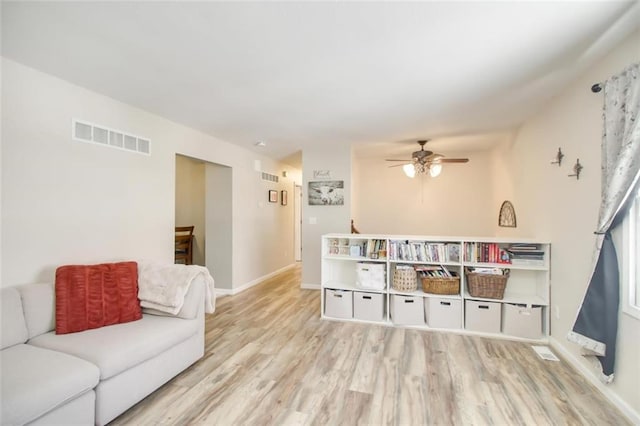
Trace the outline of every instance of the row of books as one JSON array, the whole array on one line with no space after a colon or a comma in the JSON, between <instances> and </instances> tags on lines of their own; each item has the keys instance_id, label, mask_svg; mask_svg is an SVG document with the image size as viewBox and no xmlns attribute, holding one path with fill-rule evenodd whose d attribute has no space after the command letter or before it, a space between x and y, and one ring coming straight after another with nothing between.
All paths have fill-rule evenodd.
<instances>
[{"instance_id":1,"label":"row of books","mask_svg":"<svg viewBox=\"0 0 640 426\"><path fill-rule=\"evenodd\" d=\"M387 254L391 260L440 263L451 262L460 262L460 243L437 243L403 240L390 240L387 244L387 239L343 239L330 239L329 244L329 254L348 255L354 257L365 257L373 259L386 259ZM498 243L491 243L478 242L474 243L466 243L464 247L464 258L466 262L531 265L544 263L545 252L539 244L521 243L516 243L501 247ZM349 246L343 246L346 242Z\"/></svg>"},{"instance_id":2,"label":"row of books","mask_svg":"<svg viewBox=\"0 0 640 426\"><path fill-rule=\"evenodd\" d=\"M395 260L428 262L460 262L460 245L452 243L435 243L408 241L395 241L393 240L389 242L389 255L390 259Z\"/></svg>"},{"instance_id":3,"label":"row of books","mask_svg":"<svg viewBox=\"0 0 640 426\"><path fill-rule=\"evenodd\" d=\"M419 277L439 277L443 278L448 277L455 277L459 275L454 271L453 273L446 268L441 266L415 265L414 264L414 268L418 274Z\"/></svg>"},{"instance_id":4,"label":"row of books","mask_svg":"<svg viewBox=\"0 0 640 426\"><path fill-rule=\"evenodd\" d=\"M385 259L387 255L386 252L387 240L383 239L370 239L366 240L350 240L348 248L348 254L346 251L347 247L337 246L329 245L329 254L348 255L352 257L365 257L373 259Z\"/></svg>"},{"instance_id":5,"label":"row of books","mask_svg":"<svg viewBox=\"0 0 640 426\"><path fill-rule=\"evenodd\" d=\"M465 261L469 262L492 263L502 263L507 264L511 263L511 258L508 250L502 248L496 243L468 243L465 247Z\"/></svg>"},{"instance_id":6,"label":"row of books","mask_svg":"<svg viewBox=\"0 0 640 426\"><path fill-rule=\"evenodd\" d=\"M365 251L366 257L373 258L386 258L386 252L387 240L381 239L371 239L367 241Z\"/></svg>"}]
</instances>

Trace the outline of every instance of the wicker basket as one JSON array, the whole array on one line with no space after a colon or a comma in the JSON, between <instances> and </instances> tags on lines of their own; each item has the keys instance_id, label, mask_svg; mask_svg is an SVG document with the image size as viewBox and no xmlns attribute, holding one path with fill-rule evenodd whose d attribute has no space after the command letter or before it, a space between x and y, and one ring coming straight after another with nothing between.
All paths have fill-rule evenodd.
<instances>
[{"instance_id":1,"label":"wicker basket","mask_svg":"<svg viewBox=\"0 0 640 426\"><path fill-rule=\"evenodd\" d=\"M483 274L466 271L467 286L469 292L472 297L488 298L495 299L503 299L505 289L509 275L509 271L506 269L504 275Z\"/></svg>"},{"instance_id":2,"label":"wicker basket","mask_svg":"<svg viewBox=\"0 0 640 426\"><path fill-rule=\"evenodd\" d=\"M410 292L417 290L417 274L413 267L403 267L397 266L393 278L392 288L397 291Z\"/></svg>"},{"instance_id":3,"label":"wicker basket","mask_svg":"<svg viewBox=\"0 0 640 426\"><path fill-rule=\"evenodd\" d=\"M427 293L442 295L454 295L459 294L460 290L460 277L434 277L428 276L426 277L422 277L422 287L424 292Z\"/></svg>"}]
</instances>

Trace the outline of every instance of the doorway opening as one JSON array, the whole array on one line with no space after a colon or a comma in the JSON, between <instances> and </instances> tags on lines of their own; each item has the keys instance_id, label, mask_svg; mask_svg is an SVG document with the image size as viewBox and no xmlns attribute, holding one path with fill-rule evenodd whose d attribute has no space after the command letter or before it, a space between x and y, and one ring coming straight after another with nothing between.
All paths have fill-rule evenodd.
<instances>
[{"instance_id":1,"label":"doorway opening","mask_svg":"<svg viewBox=\"0 0 640 426\"><path fill-rule=\"evenodd\" d=\"M231 208L232 196L232 169L229 167L178 154L176 154L175 175L175 226L193 226L192 258L193 264L207 267L216 282L216 288L232 288L232 212Z\"/></svg>"}]
</instances>

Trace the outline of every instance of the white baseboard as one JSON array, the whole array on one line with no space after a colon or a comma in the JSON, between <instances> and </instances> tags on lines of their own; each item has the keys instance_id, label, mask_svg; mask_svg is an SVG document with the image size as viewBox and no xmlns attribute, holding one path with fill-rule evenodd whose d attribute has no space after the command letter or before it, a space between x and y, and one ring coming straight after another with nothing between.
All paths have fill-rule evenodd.
<instances>
[{"instance_id":1,"label":"white baseboard","mask_svg":"<svg viewBox=\"0 0 640 426\"><path fill-rule=\"evenodd\" d=\"M640 425L640 414L626 402L620 398L618 394L611 390L611 388L600 381L595 372L590 370L586 364L569 351L563 347L557 339L550 337L549 340L551 347L557 351L592 384L614 405L630 420L632 424Z\"/></svg>"},{"instance_id":2,"label":"white baseboard","mask_svg":"<svg viewBox=\"0 0 640 426\"><path fill-rule=\"evenodd\" d=\"M322 287L318 284L301 283L301 289L318 290L322 289L320 288Z\"/></svg>"},{"instance_id":3,"label":"white baseboard","mask_svg":"<svg viewBox=\"0 0 640 426\"><path fill-rule=\"evenodd\" d=\"M225 289L217 288L215 289L216 297L221 297L235 294L232 289Z\"/></svg>"},{"instance_id":4,"label":"white baseboard","mask_svg":"<svg viewBox=\"0 0 640 426\"><path fill-rule=\"evenodd\" d=\"M266 280L287 270L296 266L296 262L291 264L270 273L260 277L242 285L242 286L231 289L224 289L216 288L216 296L221 296L234 295L246 290Z\"/></svg>"}]
</instances>

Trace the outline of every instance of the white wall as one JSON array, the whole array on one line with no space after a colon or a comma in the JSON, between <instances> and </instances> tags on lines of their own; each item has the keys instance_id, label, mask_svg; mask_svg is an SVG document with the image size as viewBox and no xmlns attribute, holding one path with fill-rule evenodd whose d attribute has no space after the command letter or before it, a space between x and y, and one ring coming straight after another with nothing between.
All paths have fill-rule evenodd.
<instances>
[{"instance_id":1,"label":"white wall","mask_svg":"<svg viewBox=\"0 0 640 426\"><path fill-rule=\"evenodd\" d=\"M602 130L602 93L594 94L589 90L592 84L603 81L632 63L640 60L640 33L637 32L554 99L537 115L528 120L521 128L511 148L503 150L504 164L509 164L513 183L513 193L519 228L509 232L532 235L552 242L552 289L551 293L552 313L552 337L562 350L579 361L584 368L593 371L591 366L582 359L578 346L568 342L565 337L571 329L586 288L591 270L600 195L600 145ZM614 383L605 388L626 405L640 420L640 393L638 389L640 374L640 321L620 311L617 363ZM584 166L579 180L568 177L577 158ZM562 167L550 164L559 146L566 155ZM559 309L559 319L554 316L555 309Z\"/></svg>"},{"instance_id":2,"label":"white wall","mask_svg":"<svg viewBox=\"0 0 640 426\"><path fill-rule=\"evenodd\" d=\"M267 187L279 190L293 188L291 181L285 179L279 185L264 185L254 167L254 160L260 159L265 169L279 174L283 170L295 171L268 158L233 145L3 58L2 129L2 245L12 249L3 251L2 286L39 281L52 281L56 266L72 263L76 264L144 258L173 263L175 200L175 153L231 167L233 171L233 286L238 287L293 263L293 227L288 208L265 204ZM152 141L152 156L146 156L71 140L71 121L73 117L146 137Z\"/></svg>"},{"instance_id":3,"label":"white wall","mask_svg":"<svg viewBox=\"0 0 640 426\"><path fill-rule=\"evenodd\" d=\"M351 207L352 203L351 192L351 167L352 155L351 148L346 145L340 146L333 146L329 149L322 146L303 150L303 184L302 189L303 195L302 253L302 287L309 287L319 286L321 282L320 270L321 248L321 236L327 233L350 233ZM331 175L331 180L344 180L344 206L333 205L313 206L308 205L308 181L317 181L323 179L313 179L313 170L328 170ZM315 220L315 224L310 223Z\"/></svg>"},{"instance_id":4,"label":"white wall","mask_svg":"<svg viewBox=\"0 0 640 426\"><path fill-rule=\"evenodd\" d=\"M233 242L233 191L232 172L231 168L215 164L207 163L205 171L206 179L206 220L206 240L207 244L206 257L206 265L212 275L216 275L216 288L231 290L233 286L232 254Z\"/></svg>"},{"instance_id":5,"label":"white wall","mask_svg":"<svg viewBox=\"0 0 640 426\"><path fill-rule=\"evenodd\" d=\"M2 165L2 148L4 144L2 136L3 135L2 126L2 120L0 120L0 215L2 211L2 199L3 201L2 192L2 179L3 173L1 165ZM2 280L1 282L2 272L2 226L0 226L0 286L2 286ZM0 66L0 94L4 93L3 86L3 80L2 76L3 74L2 66ZM3 117L3 112L4 98L0 102L0 117ZM0 1L0 22L2 18L2 12L3 6ZM0 47L2 44L2 31L0 31Z\"/></svg>"},{"instance_id":6,"label":"white wall","mask_svg":"<svg viewBox=\"0 0 640 426\"><path fill-rule=\"evenodd\" d=\"M470 159L469 163L444 165L440 175L435 178L422 176L411 179L406 176L400 167L389 167L387 162L377 159L354 159L353 216L357 229L363 233L387 234L465 236L489 236L493 235L499 207L494 201L493 189L492 156L490 152L469 152L464 155Z\"/></svg>"},{"instance_id":7,"label":"white wall","mask_svg":"<svg viewBox=\"0 0 640 426\"><path fill-rule=\"evenodd\" d=\"M194 234L192 251L193 263L197 265L205 266L205 163L201 161L196 160L177 154L176 160L175 201L175 226L194 226Z\"/></svg>"}]
</instances>

